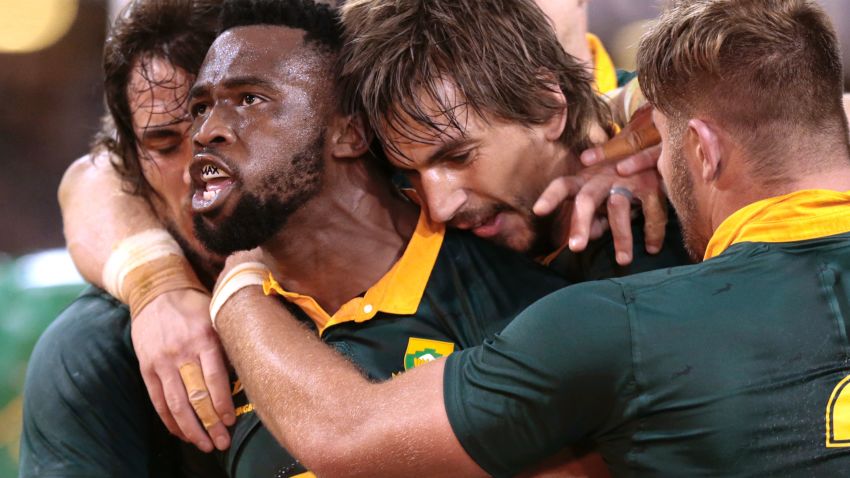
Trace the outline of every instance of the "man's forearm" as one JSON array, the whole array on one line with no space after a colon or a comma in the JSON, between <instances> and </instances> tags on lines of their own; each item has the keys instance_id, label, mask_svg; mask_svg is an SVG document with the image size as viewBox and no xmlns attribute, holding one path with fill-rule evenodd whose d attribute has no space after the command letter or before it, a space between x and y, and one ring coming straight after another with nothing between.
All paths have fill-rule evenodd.
<instances>
[{"instance_id":1,"label":"man's forearm","mask_svg":"<svg viewBox=\"0 0 850 478\"><path fill-rule=\"evenodd\" d=\"M110 162L108 155L103 153L94 157L86 156L75 161L66 172L60 185L58 196L63 218L65 236L68 249L82 276L91 283L102 286L102 270L114 248L121 240L144 230L162 227L145 200L141 197L123 192L120 178Z\"/></svg>"},{"instance_id":2,"label":"man's forearm","mask_svg":"<svg viewBox=\"0 0 850 478\"><path fill-rule=\"evenodd\" d=\"M451 431L443 404L442 387L443 362L415 369L387 382L376 384L368 382L351 363L316 338L314 333L296 321L276 299L264 296L259 286L245 287L231 297L219 311L217 325L222 342L257 412L278 441L319 476L397 476L417 474L427 476L475 476L483 473L465 453Z\"/></svg>"}]
</instances>

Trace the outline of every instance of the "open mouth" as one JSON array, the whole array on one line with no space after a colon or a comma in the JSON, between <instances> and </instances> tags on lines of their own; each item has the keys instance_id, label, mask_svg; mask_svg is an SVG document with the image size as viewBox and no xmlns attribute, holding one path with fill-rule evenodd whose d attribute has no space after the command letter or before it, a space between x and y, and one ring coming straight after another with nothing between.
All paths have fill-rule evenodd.
<instances>
[{"instance_id":1,"label":"open mouth","mask_svg":"<svg viewBox=\"0 0 850 478\"><path fill-rule=\"evenodd\" d=\"M478 221L458 224L453 224L456 228L469 230L476 235L483 238L489 238L499 234L501 227L501 220L502 214L497 212L497 213Z\"/></svg>"},{"instance_id":2,"label":"open mouth","mask_svg":"<svg viewBox=\"0 0 850 478\"><path fill-rule=\"evenodd\" d=\"M232 189L234 181L230 173L214 159L204 155L196 155L190 168L190 174L192 178L194 191L192 197L192 208L195 213L202 213L212 211L222 204Z\"/></svg>"},{"instance_id":3,"label":"open mouth","mask_svg":"<svg viewBox=\"0 0 850 478\"><path fill-rule=\"evenodd\" d=\"M472 228L472 232L476 235L483 238L488 238L496 236L501 231L501 219L502 215L501 213L497 213L478 225Z\"/></svg>"}]
</instances>

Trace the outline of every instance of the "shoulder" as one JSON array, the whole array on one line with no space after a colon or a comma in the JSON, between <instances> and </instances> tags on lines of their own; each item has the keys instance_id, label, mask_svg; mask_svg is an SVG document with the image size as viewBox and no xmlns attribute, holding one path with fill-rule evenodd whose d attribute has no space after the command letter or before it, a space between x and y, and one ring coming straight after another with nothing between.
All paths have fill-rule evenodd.
<instances>
[{"instance_id":1,"label":"shoulder","mask_svg":"<svg viewBox=\"0 0 850 478\"><path fill-rule=\"evenodd\" d=\"M38 340L32 355L29 368L35 370L43 368L49 369L60 364L68 365L74 363L81 365L94 358L93 354L104 360L121 359L126 360L130 357L134 357L129 337L130 316L127 307L102 290L94 287L87 287L51 324Z\"/></svg>"}]
</instances>

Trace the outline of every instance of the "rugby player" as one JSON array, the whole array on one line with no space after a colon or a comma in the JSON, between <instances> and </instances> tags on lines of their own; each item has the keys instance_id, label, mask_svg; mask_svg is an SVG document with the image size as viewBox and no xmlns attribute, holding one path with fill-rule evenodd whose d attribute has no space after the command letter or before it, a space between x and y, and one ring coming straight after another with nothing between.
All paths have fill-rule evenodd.
<instances>
[{"instance_id":1,"label":"rugby player","mask_svg":"<svg viewBox=\"0 0 850 478\"><path fill-rule=\"evenodd\" d=\"M369 136L355 118L339 113L334 94L335 67L341 42L333 10L306 0L231 1L223 3L222 33L213 44L190 92L189 109L193 118L192 137L195 154L189 169L194 189L192 200L196 233L208 248L219 253L262 246L276 273L251 276L251 266L241 270L240 281L250 277L298 308L317 334L351 360L373 380L382 380L477 343L498 331L522 309L547 292L561 287L565 281L525 257L505 250L464 231L450 230L431 221L399 193L390 180L391 171L369 153ZM290 476L308 471L292 459L281 459L282 449L262 425L243 392L237 394L237 423L233 431L233 445L226 455L226 470L233 476Z\"/></svg>"},{"instance_id":2,"label":"rugby player","mask_svg":"<svg viewBox=\"0 0 850 478\"><path fill-rule=\"evenodd\" d=\"M42 334L31 357L27 372L19 472L21 477L74 476L98 477L173 476L219 476L217 464L170 435L193 439L207 452L214 447L191 414L187 434L182 434L162 396L164 387L172 405L190 408L177 366L203 356L204 368L212 376L219 369L217 404L234 414L222 350L207 318L208 298L197 280L180 279L171 283L183 292L182 308L195 312L178 320L156 312L172 298L166 292L138 312L131 327L129 309L100 289L89 288ZM182 180L182 170L191 157L191 147L186 140L186 94L210 44L215 36L219 9L217 1L160 0L135 2L118 16L104 45L106 102L111 113L91 155L79 159L66 174L59 196L64 209L74 206L79 214L86 214L96 229L85 242L73 242L76 236L73 221L65 223L71 250L112 246L98 243L101 237L118 234L125 223L109 222L93 204L116 202L125 221L143 229L166 225L183 246L172 245L170 258L185 262L182 252L209 286L224 260L206 251L191 235L191 221L183 205L189 188ZM212 433L229 444L226 428L219 423ZM73 181L91 196L74 195L66 187ZM122 166L124 184L109 162ZM148 398L148 392L157 400L160 418ZM93 176L106 184L91 188ZM186 265L178 267L184 278L190 269ZM162 265L163 256L153 263ZM170 358L180 363L165 363Z\"/></svg>"},{"instance_id":3,"label":"rugby player","mask_svg":"<svg viewBox=\"0 0 850 478\"><path fill-rule=\"evenodd\" d=\"M542 257L545 262L574 281L603 278L688 262L674 220L667 226L666 201L654 168L623 179L609 162L583 169L578 157L582 151L604 140L612 127L610 113L595 88L585 64L565 53L545 16L531 1L509 2L502 0L483 2L349 0L342 9L342 19L349 39L344 50L341 81L344 103L351 112L365 115L381 140L391 164L407 172L433 220L461 228L514 249ZM607 203L612 231L585 251L589 225L600 201L604 202L612 189L615 193ZM631 203L625 196L640 198L646 217L631 224ZM566 193L575 194L587 182L587 188L572 201L562 201Z\"/></svg>"},{"instance_id":4,"label":"rugby player","mask_svg":"<svg viewBox=\"0 0 850 478\"><path fill-rule=\"evenodd\" d=\"M390 183L386 167L368 155L368 137L357 123L335 111L331 70L339 40L332 11L309 2L232 2L225 4L222 15L226 32L215 45L192 93L192 112L199 120L193 137L197 151L190 174L198 190L192 199L199 235L210 248L222 253L263 243L280 264L282 278L269 286L303 309L304 318L313 322L317 331L378 380L482 341L536 299L566 282L522 256L514 254L460 231L448 231L419 214L417 207L403 199ZM306 471L266 433L237 382L232 389L238 405L231 449L220 456L230 476L292 476ZM159 117L133 116L135 138L147 138L145 127L171 127L169 151L185 152L185 73L156 58L158 67L140 76L151 81L146 88L128 88L130 106L148 105L146 101L132 102L133 92L148 91L173 101L152 102ZM149 185L162 196L163 222L195 240L180 227L186 222L185 184L179 181L186 158L175 154L171 162L150 164L142 157L139 170L161 172L163 180ZM197 383L184 376L189 397L195 399ZM212 448L195 434L193 442ZM261 25L279 22L291 28ZM218 433L210 429L220 450Z\"/></svg>"},{"instance_id":5,"label":"rugby player","mask_svg":"<svg viewBox=\"0 0 850 478\"><path fill-rule=\"evenodd\" d=\"M379 384L372 383L316 339L255 285L229 292L215 319L223 344L266 423L280 441L321 476L440 476L513 475L527 464L568 444L587 439L597 445L616 474L656 476L839 476L850 467L848 324L850 296L850 136L841 103L842 75L835 33L822 9L808 0L692 0L675 3L652 28L639 47L639 76L664 142L660 168L682 223L689 248L703 263L565 288L530 307L493 340ZM243 260L254 260L250 252L229 257L223 279ZM317 397L334 397L336 406L326 409ZM325 373L307 376L301 371L309 364ZM272 356L265 351L279 342L288 345Z\"/></svg>"},{"instance_id":6,"label":"rugby player","mask_svg":"<svg viewBox=\"0 0 850 478\"><path fill-rule=\"evenodd\" d=\"M204 372L200 380L191 380L191 390L199 403L203 403L202 421L215 430L216 445L220 449L227 447L227 438L218 422L232 423L232 406L227 398L227 389L219 379L222 373L208 373L214 368L203 365L217 354L215 350L204 351L214 346L215 342L209 339L210 331L197 323L206 313L199 310L205 302L204 294L187 285L187 281L178 279L185 268L176 267L166 279L173 276L175 284L161 278L149 294L149 303L138 311L139 316L150 317L133 328L142 367L154 404L171 430L182 435L205 450L211 449L213 444L196 423L192 411L187 405L189 397L182 382L187 381L182 366L188 363L193 377L197 377L200 371ZM95 168L88 161L81 161L70 170L63 185L62 196L69 247L84 276L93 283L105 285L116 295L121 295L120 287L110 285L103 280L103 270L108 258L123 255L119 253L110 255L119 239L157 227L158 220L145 215L146 205L134 197L115 193L116 181L108 167ZM609 274L611 260L602 260L598 266L591 255L571 267L570 277L577 280ZM178 174L183 162L172 160L148 169L153 173L167 172L168 180L179 184ZM94 216L89 206L104 192L112 193L114 201L95 210ZM158 136L152 134L144 136L156 144L163 144L170 148L179 135ZM151 129L177 131L183 122L166 123L167 128ZM179 327L172 333L164 333L174 324L192 324L192 327ZM179 216L184 205L175 201L174 215ZM134 48L124 48L117 51L133 52ZM546 23L543 17L538 17L542 28ZM177 150L184 151L183 147L174 147L172 153ZM160 244L160 248L174 248ZM139 127L139 135L145 132Z\"/></svg>"},{"instance_id":7,"label":"rugby player","mask_svg":"<svg viewBox=\"0 0 850 478\"><path fill-rule=\"evenodd\" d=\"M634 78L635 74L621 70L616 70L610 56L599 38L588 31L588 6L589 0L535 0L535 2L546 15L552 24L558 39L565 51L574 57L588 69L593 77L597 91L604 93L610 93L630 80Z\"/></svg>"}]
</instances>

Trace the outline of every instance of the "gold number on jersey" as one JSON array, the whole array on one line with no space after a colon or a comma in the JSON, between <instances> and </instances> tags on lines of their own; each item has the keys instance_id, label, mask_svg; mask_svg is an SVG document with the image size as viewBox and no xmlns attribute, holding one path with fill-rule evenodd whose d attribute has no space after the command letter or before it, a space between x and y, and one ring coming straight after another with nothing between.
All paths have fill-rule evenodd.
<instances>
[{"instance_id":1,"label":"gold number on jersey","mask_svg":"<svg viewBox=\"0 0 850 478\"><path fill-rule=\"evenodd\" d=\"M850 447L850 385L850 376L843 379L834 389L831 395L827 406L826 415L826 447L832 448L837 447Z\"/></svg>"}]
</instances>

